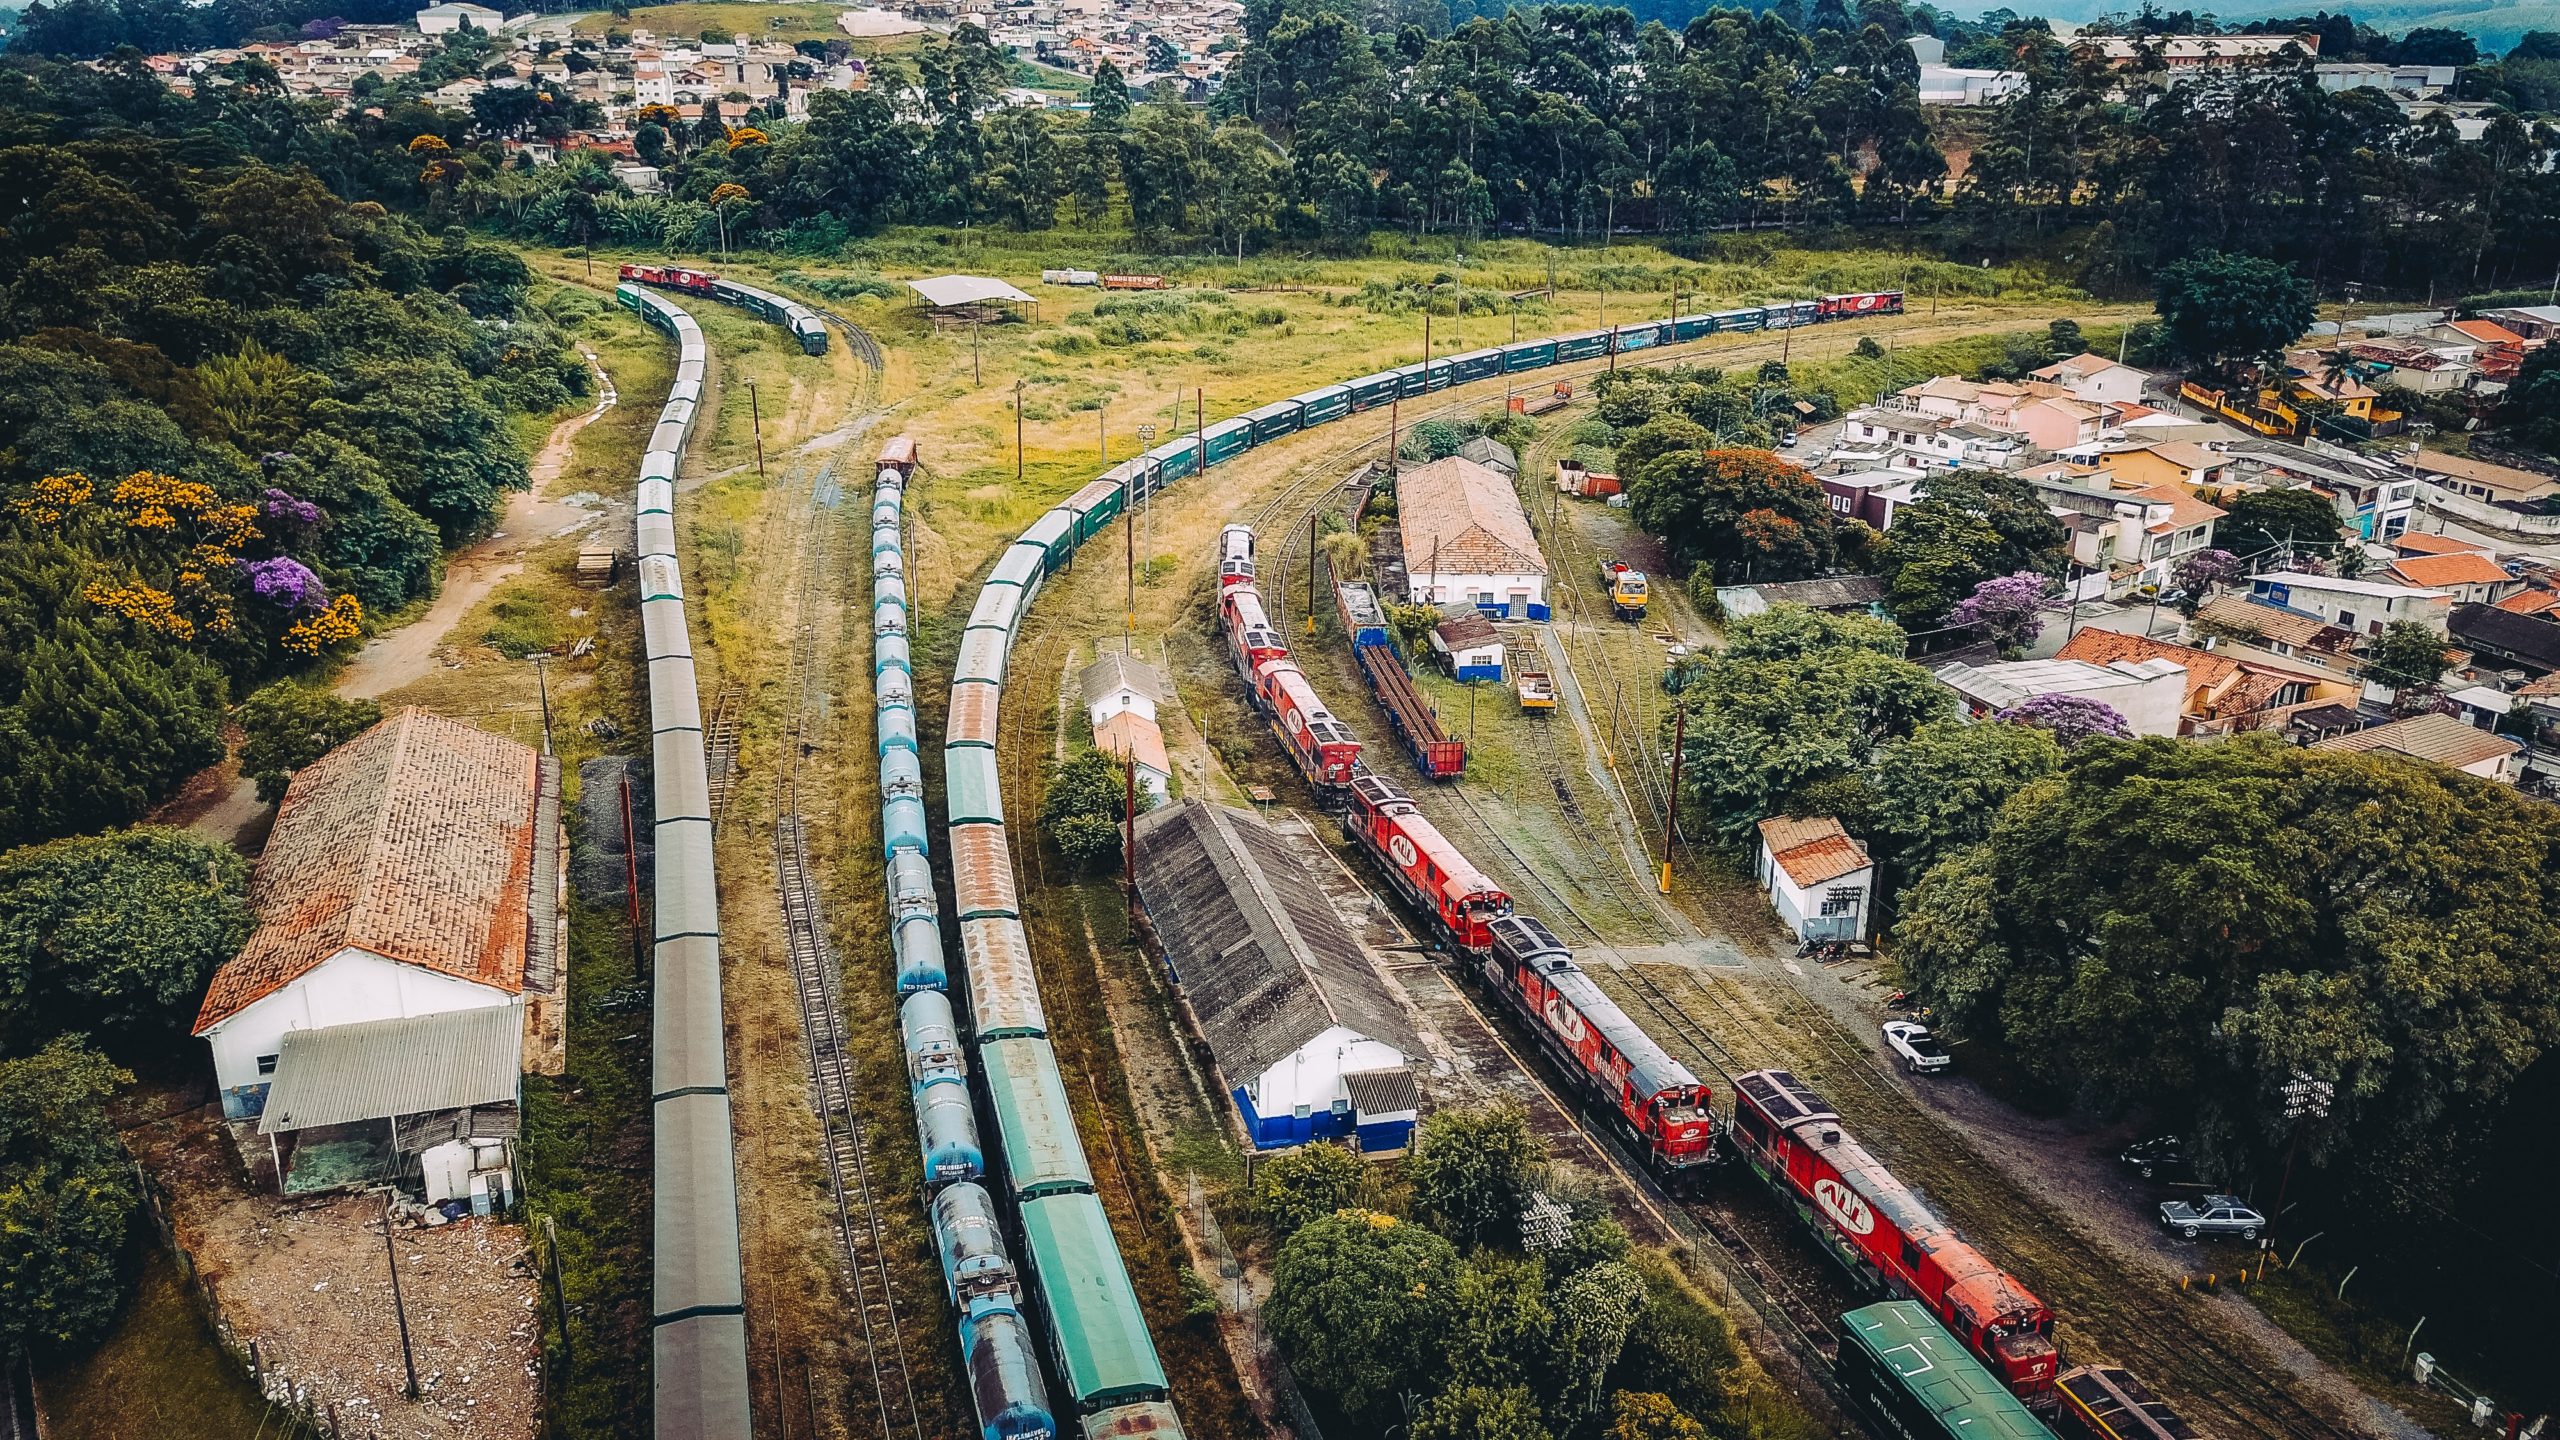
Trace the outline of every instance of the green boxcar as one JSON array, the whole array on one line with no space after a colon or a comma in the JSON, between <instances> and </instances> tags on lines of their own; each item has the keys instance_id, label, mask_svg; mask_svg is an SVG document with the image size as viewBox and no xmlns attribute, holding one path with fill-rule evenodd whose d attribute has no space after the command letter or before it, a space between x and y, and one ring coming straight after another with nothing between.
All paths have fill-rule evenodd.
<instances>
[{"instance_id":1,"label":"green boxcar","mask_svg":"<svg viewBox=\"0 0 2560 1440\"><path fill-rule=\"evenodd\" d=\"M1877 1418L1886 1432L1929 1440L2054 1440L2053 1433L1918 1303L1893 1300L1842 1315L1842 1342L1835 1374L1853 1403Z\"/></svg>"},{"instance_id":2,"label":"green boxcar","mask_svg":"<svg viewBox=\"0 0 2560 1440\"><path fill-rule=\"evenodd\" d=\"M1078 538L1073 513L1062 505L1046 513L1019 537L1016 545L1037 545L1047 552L1047 569L1053 573L1066 564L1076 547Z\"/></svg>"},{"instance_id":3,"label":"green boxcar","mask_svg":"<svg viewBox=\"0 0 2560 1440\"><path fill-rule=\"evenodd\" d=\"M1022 1206L1025 1255L1036 1283L1058 1372L1079 1412L1161 1398L1167 1389L1164 1374L1101 1204L1092 1194L1067 1194L1032 1201Z\"/></svg>"},{"instance_id":4,"label":"green boxcar","mask_svg":"<svg viewBox=\"0 0 2560 1440\"><path fill-rule=\"evenodd\" d=\"M1003 824L1001 792L995 750L973 746L950 747L945 750L948 822L954 826L973 823Z\"/></svg>"},{"instance_id":5,"label":"green boxcar","mask_svg":"<svg viewBox=\"0 0 2560 1440\"><path fill-rule=\"evenodd\" d=\"M1428 368L1433 373L1426 377L1426 365L1420 361L1410 365L1398 367L1390 373L1397 381L1399 394L1404 398L1413 398L1425 395L1432 389L1447 383L1441 372L1444 367L1434 361Z\"/></svg>"},{"instance_id":6,"label":"green boxcar","mask_svg":"<svg viewBox=\"0 0 2560 1440\"><path fill-rule=\"evenodd\" d=\"M1349 382L1355 410L1364 411L1386 405L1400 393L1400 378L1396 372L1388 371L1361 377Z\"/></svg>"},{"instance_id":7,"label":"green boxcar","mask_svg":"<svg viewBox=\"0 0 2560 1440\"><path fill-rule=\"evenodd\" d=\"M1078 492L1067 501L1065 507L1076 515L1076 533L1080 545L1110 524L1122 511L1125 498L1119 482L1098 480Z\"/></svg>"},{"instance_id":8,"label":"green boxcar","mask_svg":"<svg viewBox=\"0 0 2560 1440\"><path fill-rule=\"evenodd\" d=\"M1503 368L1503 355L1499 349L1485 349L1451 357L1445 364L1450 374L1452 384L1464 384L1499 375Z\"/></svg>"},{"instance_id":9,"label":"green boxcar","mask_svg":"<svg viewBox=\"0 0 2560 1440\"><path fill-rule=\"evenodd\" d=\"M1611 337L1609 331L1599 330L1560 338L1556 343L1555 360L1560 363L1600 357L1608 354Z\"/></svg>"},{"instance_id":10,"label":"green boxcar","mask_svg":"<svg viewBox=\"0 0 2560 1440\"><path fill-rule=\"evenodd\" d=\"M616 286L616 301L625 308L636 313L642 312L644 308L637 287L631 284L625 283Z\"/></svg>"},{"instance_id":11,"label":"green boxcar","mask_svg":"<svg viewBox=\"0 0 2560 1440\"><path fill-rule=\"evenodd\" d=\"M1749 308L1727 312L1717 312L1712 318L1719 332L1751 332L1763 328L1766 316L1764 311L1758 308Z\"/></svg>"},{"instance_id":12,"label":"green boxcar","mask_svg":"<svg viewBox=\"0 0 2560 1440\"><path fill-rule=\"evenodd\" d=\"M1276 402L1249 412L1242 418L1251 424L1255 444L1258 445L1300 430L1303 422L1303 406L1295 399Z\"/></svg>"},{"instance_id":13,"label":"green boxcar","mask_svg":"<svg viewBox=\"0 0 2560 1440\"><path fill-rule=\"evenodd\" d=\"M1199 442L1194 438L1184 438L1166 442L1147 452L1146 457L1156 468L1155 486L1159 488L1196 474L1199 467Z\"/></svg>"},{"instance_id":14,"label":"green boxcar","mask_svg":"<svg viewBox=\"0 0 2560 1440\"><path fill-rule=\"evenodd\" d=\"M1557 360L1557 342L1550 338L1506 345L1500 348L1505 373L1513 373L1552 366Z\"/></svg>"},{"instance_id":15,"label":"green boxcar","mask_svg":"<svg viewBox=\"0 0 2560 1440\"><path fill-rule=\"evenodd\" d=\"M1334 385L1307 392L1296 398L1304 404L1300 428L1307 428L1339 419L1350 413L1353 407L1353 395L1350 386Z\"/></svg>"},{"instance_id":16,"label":"green boxcar","mask_svg":"<svg viewBox=\"0 0 2560 1440\"><path fill-rule=\"evenodd\" d=\"M1028 1200L1045 1195L1091 1190L1093 1182L1050 1043L1036 1036L987 1040L979 1047L980 1061L1004 1152L1007 1184L1017 1199Z\"/></svg>"},{"instance_id":17,"label":"green boxcar","mask_svg":"<svg viewBox=\"0 0 2560 1440\"><path fill-rule=\"evenodd\" d=\"M1224 462L1252 448L1255 442L1253 424L1239 416L1208 426L1204 433L1207 464L1213 466Z\"/></svg>"},{"instance_id":18,"label":"green boxcar","mask_svg":"<svg viewBox=\"0 0 2560 1440\"><path fill-rule=\"evenodd\" d=\"M1672 343L1686 343L1715 333L1717 326L1716 317L1707 313L1678 317L1673 323Z\"/></svg>"}]
</instances>

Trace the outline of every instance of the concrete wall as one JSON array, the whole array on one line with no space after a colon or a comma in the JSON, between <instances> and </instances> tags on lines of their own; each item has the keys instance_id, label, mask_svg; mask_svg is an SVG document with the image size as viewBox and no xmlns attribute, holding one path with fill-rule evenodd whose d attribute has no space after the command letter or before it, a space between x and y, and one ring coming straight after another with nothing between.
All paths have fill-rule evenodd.
<instances>
[{"instance_id":1,"label":"concrete wall","mask_svg":"<svg viewBox=\"0 0 2560 1440\"><path fill-rule=\"evenodd\" d=\"M271 1075L259 1074L259 1057L280 1055L282 1039L289 1031L435 1014L517 1002L502 990L347 948L283 988L216 1024L204 1036L212 1051L227 1119L260 1114Z\"/></svg>"}]
</instances>

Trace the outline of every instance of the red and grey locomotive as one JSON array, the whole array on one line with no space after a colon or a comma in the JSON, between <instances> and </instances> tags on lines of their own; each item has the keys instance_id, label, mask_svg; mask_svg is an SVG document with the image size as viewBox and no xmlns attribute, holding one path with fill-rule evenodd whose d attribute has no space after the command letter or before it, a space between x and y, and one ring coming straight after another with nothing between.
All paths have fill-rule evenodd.
<instances>
[{"instance_id":1,"label":"red and grey locomotive","mask_svg":"<svg viewBox=\"0 0 2560 1440\"><path fill-rule=\"evenodd\" d=\"M1362 775L1350 782L1351 807L1344 820L1364 849L1375 856L1404 896L1432 917L1436 930L1460 951L1482 956L1493 947L1492 924L1511 911L1511 898L1464 855L1394 786L1376 775Z\"/></svg>"},{"instance_id":2,"label":"red and grey locomotive","mask_svg":"<svg viewBox=\"0 0 2560 1440\"><path fill-rule=\"evenodd\" d=\"M1266 613L1252 571L1253 531L1244 525L1228 525L1220 537L1221 577L1220 614L1233 662L1297 768L1321 792L1340 794L1359 771L1360 743L1352 731L1323 705ZM1229 571L1240 560L1242 573Z\"/></svg>"},{"instance_id":3,"label":"red and grey locomotive","mask_svg":"<svg viewBox=\"0 0 2560 1440\"><path fill-rule=\"evenodd\" d=\"M1583 972L1552 932L1534 917L1511 915L1489 921L1490 950L1480 963L1489 982L1521 1013L1553 1060L1609 1111L1656 1171L1673 1180L1702 1174L1716 1156L1711 1091L1687 1067L1671 1057Z\"/></svg>"},{"instance_id":4,"label":"red and grey locomotive","mask_svg":"<svg viewBox=\"0 0 2560 1440\"><path fill-rule=\"evenodd\" d=\"M1904 292L1861 292L1826 296L1816 302L1816 317L1823 321L1846 319L1875 314L1901 314L1904 309Z\"/></svg>"},{"instance_id":5,"label":"red and grey locomotive","mask_svg":"<svg viewBox=\"0 0 2560 1440\"><path fill-rule=\"evenodd\" d=\"M2051 1311L2027 1289L1976 1250L1845 1130L1835 1109L1788 1071L1763 1069L1735 1077L1731 1136L1740 1155L1799 1215L1841 1263L1868 1286L1923 1304L2013 1391L2034 1398L2053 1389L2059 1362Z\"/></svg>"},{"instance_id":6,"label":"red and grey locomotive","mask_svg":"<svg viewBox=\"0 0 2560 1440\"><path fill-rule=\"evenodd\" d=\"M1239 583L1254 584L1256 577L1254 532L1248 525L1232 523L1223 528L1220 538L1219 569L1219 583L1222 591Z\"/></svg>"},{"instance_id":7,"label":"red and grey locomotive","mask_svg":"<svg viewBox=\"0 0 2560 1440\"><path fill-rule=\"evenodd\" d=\"M619 279L702 295L710 295L716 275L683 267L625 264L619 268Z\"/></svg>"}]
</instances>

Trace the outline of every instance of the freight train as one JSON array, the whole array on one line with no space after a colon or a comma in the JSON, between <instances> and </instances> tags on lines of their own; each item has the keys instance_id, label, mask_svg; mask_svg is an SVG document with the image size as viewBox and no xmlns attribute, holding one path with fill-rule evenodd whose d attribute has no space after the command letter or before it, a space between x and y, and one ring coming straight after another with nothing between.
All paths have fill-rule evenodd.
<instances>
[{"instance_id":1,"label":"freight train","mask_svg":"<svg viewBox=\"0 0 2560 1440\"><path fill-rule=\"evenodd\" d=\"M2029 1290L1978 1252L1849 1133L1832 1107L1788 1071L1758 1070L1733 1077L1734 1115L1728 1132L1741 1156L1825 1243L1825 1250L1867 1288L1921 1303L2015 1393L2032 1399L2052 1390L2059 1366L2051 1312Z\"/></svg>"},{"instance_id":2,"label":"freight train","mask_svg":"<svg viewBox=\"0 0 2560 1440\"><path fill-rule=\"evenodd\" d=\"M676 376L646 449L636 487L636 538L643 644L648 680L654 774L652 1101L654 1141L652 1336L653 1427L658 1440L707 1440L750 1433L740 1236L721 998L720 934L702 720L677 554L673 510L677 467L701 397L708 357L699 326L682 307L632 284L617 286L616 301L676 341Z\"/></svg>"},{"instance_id":3,"label":"freight train","mask_svg":"<svg viewBox=\"0 0 2560 1440\"><path fill-rule=\"evenodd\" d=\"M1875 1423L1876 1433L1916 1440L2054 1440L2053 1432L1939 1324L1923 1305L1892 1300L1841 1315L1841 1342L1835 1375L1852 1406Z\"/></svg>"},{"instance_id":4,"label":"freight train","mask_svg":"<svg viewBox=\"0 0 2560 1440\"><path fill-rule=\"evenodd\" d=\"M808 355L824 354L829 346L825 325L815 311L767 291L706 272L681 267L626 264L619 267L621 281L650 285L709 298L744 309L785 328Z\"/></svg>"},{"instance_id":5,"label":"freight train","mask_svg":"<svg viewBox=\"0 0 2560 1440\"><path fill-rule=\"evenodd\" d=\"M951 685L944 753L946 840L964 975L940 974L940 989L967 997L966 1034L996 1133L982 1160L993 1185L952 1178L940 1193L971 1183L1013 1201L1019 1247L1018 1281L1066 1394L1052 1416L1089 1437L1177 1437L1182 1433L1150 1335L1092 1182L1038 1007L994 748L1010 650L1019 624L1048 578L1139 499L1284 435L1458 384L1700 338L1900 309L1898 292L1697 314L1436 358L1306 392L1159 445L1110 469L1036 520L995 562L968 617ZM1647 1147L1660 1169L1694 1170L1713 1149L1707 1089L1645 1042L1646 1064L1619 1064L1640 1032L1622 1015L1592 1023L1570 1001L1526 1016L1534 1026L1579 1026L1570 1052L1587 1056L1585 1079L1623 1113L1655 1117ZM1292 661L1266 676L1284 745L1311 782L1347 796L1358 774L1358 740L1323 708ZM903 863L892 855L893 954L909 997L937 990L924 921L937 910L920 840ZM1444 921L1482 953L1491 943L1485 924L1509 903L1496 889L1469 881ZM1220 539L1221 597L1255 582L1250 529L1231 525ZM1248 683L1285 648L1265 616L1237 657ZM1426 822L1416 813L1371 833L1412 837ZM983 1271L984 1227L972 1227L965 1255ZM1014 1411L985 1407L1012 1394L1000 1388L981 1400L981 1424ZM904 658L905 636L879 634L874 643ZM955 1258L958 1217L936 1234ZM945 1279L957 1297L964 1282L956 1257ZM1422 864L1426 884L1452 846ZM990 1427L988 1436L1038 1434Z\"/></svg>"}]
</instances>

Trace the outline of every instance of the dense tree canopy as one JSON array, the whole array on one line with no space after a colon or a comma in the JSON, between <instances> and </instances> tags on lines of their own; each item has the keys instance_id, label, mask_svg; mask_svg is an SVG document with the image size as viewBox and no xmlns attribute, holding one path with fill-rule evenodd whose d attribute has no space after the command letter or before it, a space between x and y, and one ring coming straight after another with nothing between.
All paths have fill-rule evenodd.
<instances>
[{"instance_id":1,"label":"dense tree canopy","mask_svg":"<svg viewBox=\"0 0 2560 1440\"><path fill-rule=\"evenodd\" d=\"M1373 1211L1347 1210L1303 1226L1282 1248L1273 1271L1273 1290L1264 1314L1275 1338L1288 1350L1297 1374L1357 1414L1388 1404L1400 1388L1433 1376L1447 1307L1454 1292L1460 1262L1451 1242L1421 1226Z\"/></svg>"},{"instance_id":2,"label":"dense tree canopy","mask_svg":"<svg viewBox=\"0 0 2560 1440\"><path fill-rule=\"evenodd\" d=\"M132 1079L74 1038L58 1040L28 1057L0 1061L0 1344L45 1355L77 1352L103 1335L114 1319L126 1288L127 1237L140 1197L131 1160L104 1109L106 1101Z\"/></svg>"},{"instance_id":3,"label":"dense tree canopy","mask_svg":"<svg viewBox=\"0 0 2560 1440\"><path fill-rule=\"evenodd\" d=\"M250 695L235 711L233 718L244 734L239 759L241 772L255 780L260 800L272 803L281 799L292 774L382 719L381 706L374 701L342 699L325 688L288 679L275 682Z\"/></svg>"},{"instance_id":4,"label":"dense tree canopy","mask_svg":"<svg viewBox=\"0 0 2560 1440\"><path fill-rule=\"evenodd\" d=\"M1632 512L1640 524L1660 537L1681 569L1704 564L1720 583L1801 579L1820 573L1835 556L1828 502L1808 473L1767 451L1707 448L1708 433L1686 419L1662 417L1639 428L1620 451Z\"/></svg>"},{"instance_id":5,"label":"dense tree canopy","mask_svg":"<svg viewBox=\"0 0 2560 1440\"><path fill-rule=\"evenodd\" d=\"M1925 630L1947 624L1953 611L1987 581L2024 572L2058 573L2065 532L2030 484L2013 476L1977 470L1934 474L1919 483L1921 499L1898 509L1877 550L1876 565L1886 584L1886 603L1906 630Z\"/></svg>"},{"instance_id":6,"label":"dense tree canopy","mask_svg":"<svg viewBox=\"0 0 2560 1440\"><path fill-rule=\"evenodd\" d=\"M2190 362L2213 368L2232 362L2254 362L2276 356L2308 331L2316 313L2312 288L2283 263L2249 256L2208 251L2170 263L2158 275L2156 309L2165 319L2173 343Z\"/></svg>"},{"instance_id":7,"label":"dense tree canopy","mask_svg":"<svg viewBox=\"0 0 2560 1440\"><path fill-rule=\"evenodd\" d=\"M2277 1087L2298 1072L2336 1084L2333 1113L2298 1127L2304 1154L2365 1203L2397 1214L2441 1187L2451 1149L2479 1143L2485 1127L2448 1121L2484 1112L2560 1035L2560 817L2507 788L2402 757L2297 749L2259 736L2208 747L2156 740L2088 745L2059 776L2032 784L2008 803L1986 842L1939 865L1909 898L1898 934L1901 963L1958 1032L1997 1038L2038 1076L2099 1103L2189 1109L2226 1175L2263 1163L2291 1138Z\"/></svg>"},{"instance_id":8,"label":"dense tree canopy","mask_svg":"<svg viewBox=\"0 0 2560 1440\"><path fill-rule=\"evenodd\" d=\"M2220 501L2226 515L2216 523L2215 542L2255 570L2279 568L2288 558L2332 555L2339 547L2342 531L2333 502L2306 487L2297 488L2249 490Z\"/></svg>"},{"instance_id":9,"label":"dense tree canopy","mask_svg":"<svg viewBox=\"0 0 2560 1440\"><path fill-rule=\"evenodd\" d=\"M143 827L0 852L0 1043L18 1047L72 1029L163 1032L191 1015L213 970L237 952L253 926L245 896L249 867L236 851L177 829Z\"/></svg>"}]
</instances>

